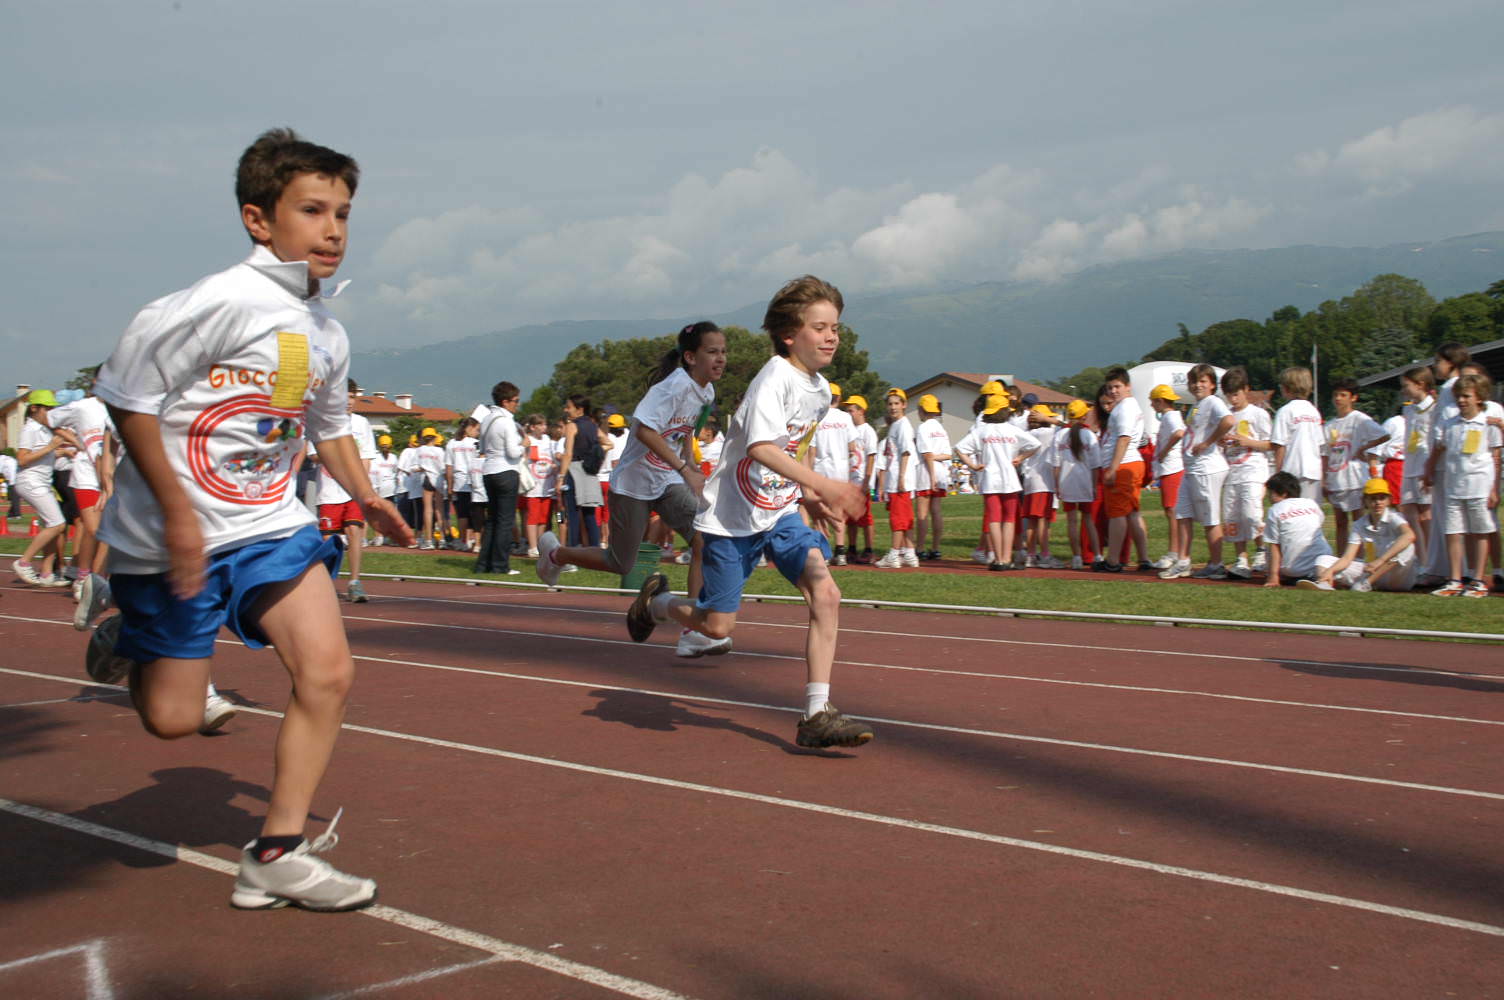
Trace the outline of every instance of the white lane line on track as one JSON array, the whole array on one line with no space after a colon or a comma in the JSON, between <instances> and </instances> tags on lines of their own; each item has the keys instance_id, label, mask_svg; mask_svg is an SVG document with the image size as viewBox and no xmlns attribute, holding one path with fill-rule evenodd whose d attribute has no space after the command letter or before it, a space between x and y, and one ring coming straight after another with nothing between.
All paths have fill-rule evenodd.
<instances>
[{"instance_id":1,"label":"white lane line on track","mask_svg":"<svg viewBox=\"0 0 1504 1000\"><path fill-rule=\"evenodd\" d=\"M1417 668L1382 664L1334 663L1328 661L1269 656L1265 657L1168 649L1153 649L995 638L948 633L945 638L951 641L1056 649L1097 651L1111 653L1138 653L1151 655L1239 662L1281 664L1296 666L1312 666L1357 672L1382 671L1417 675ZM416 602L467 605L483 607L619 617L623 612L539 604L371 594L373 602ZM842 626L841 633L917 639L934 642L933 634L892 631ZM1424 668L1420 676L1453 677L1467 679L1504 681L1504 675L1441 670ZM738 624L781 629L806 629L805 623L771 622L738 617Z\"/></svg>"},{"instance_id":2,"label":"white lane line on track","mask_svg":"<svg viewBox=\"0 0 1504 1000\"><path fill-rule=\"evenodd\" d=\"M1325 904L1504 938L1504 927L1318 891L1116 855L804 801L555 759L355 724L345 723L342 728L351 732L592 775L720 797L1035 852ZM215 857L101 827L63 815L0 799L0 808L128 844L205 866L234 875L236 864ZM359 912L511 959L513 949L540 959L557 960L555 956L539 953L378 905ZM281 719L282 713L266 709L242 707L242 712ZM673 997L665 993L629 993L634 996ZM418 923L393 918L397 913ZM518 960L549 967L520 956ZM428 928L430 923L444 932Z\"/></svg>"},{"instance_id":3,"label":"white lane line on track","mask_svg":"<svg viewBox=\"0 0 1504 1000\"><path fill-rule=\"evenodd\" d=\"M1322 703L1314 703L1178 689L972 671L837 659L838 665L947 676L1011 681L1234 701L1259 704L1496 726L1504 726L1504 720L1495 720ZM542 638L624 646L639 645L626 640L486 627L383 618L345 614L345 620L392 624L435 629L482 632L487 634ZM804 657L784 654L737 651L738 656L803 662ZM1144 650L1125 650L1124 652L1152 653ZM663 644L650 644L658 648L671 648Z\"/></svg>"},{"instance_id":4,"label":"white lane line on track","mask_svg":"<svg viewBox=\"0 0 1504 1000\"><path fill-rule=\"evenodd\" d=\"M507 942L413 913L378 903L355 913L490 954L499 960L519 962L628 996L650 1000L688 1000L684 995L657 986L568 960L556 955ZM238 863L180 846L148 838L28 804L0 797L0 810L179 861L232 877L238 874Z\"/></svg>"},{"instance_id":5,"label":"white lane line on track","mask_svg":"<svg viewBox=\"0 0 1504 1000\"><path fill-rule=\"evenodd\" d=\"M1374 785L1420 791L1504 801L1502 793L1255 762L1096 743L864 715L852 715L853 718L913 729L993 739L1130 755ZM365 655L354 655L355 660L576 688L587 688L653 696L688 702L741 707L797 714L801 709L786 706L707 696L684 692L664 691L611 684L571 680L480 668ZM91 683L62 676L0 667L0 673L71 683ZM215 643L244 647L238 640L217 639ZM636 644L615 640L585 640L627 645ZM554 634L520 633L556 638Z\"/></svg>"}]
</instances>

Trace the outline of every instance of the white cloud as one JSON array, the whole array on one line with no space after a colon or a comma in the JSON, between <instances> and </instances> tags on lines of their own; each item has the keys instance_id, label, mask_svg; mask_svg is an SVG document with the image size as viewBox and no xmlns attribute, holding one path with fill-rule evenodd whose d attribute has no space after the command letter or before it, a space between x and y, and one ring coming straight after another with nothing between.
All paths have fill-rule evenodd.
<instances>
[{"instance_id":1,"label":"white cloud","mask_svg":"<svg viewBox=\"0 0 1504 1000\"><path fill-rule=\"evenodd\" d=\"M1305 173L1317 174L1329 171L1354 176L1365 185L1366 193L1377 197L1399 195L1411 189L1419 178L1444 172L1470 174L1480 170L1496 171L1499 158L1504 154L1504 114L1484 114L1465 106L1441 109L1410 117L1343 144L1334 154L1319 149L1297 156L1297 167Z\"/></svg>"}]
</instances>

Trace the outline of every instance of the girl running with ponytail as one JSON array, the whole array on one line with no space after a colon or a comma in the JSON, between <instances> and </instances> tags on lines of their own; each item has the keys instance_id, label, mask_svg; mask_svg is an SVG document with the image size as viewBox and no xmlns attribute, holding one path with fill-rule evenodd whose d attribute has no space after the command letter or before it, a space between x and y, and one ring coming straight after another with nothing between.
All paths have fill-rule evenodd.
<instances>
[{"instance_id":1,"label":"girl running with ponytail","mask_svg":"<svg viewBox=\"0 0 1504 1000\"><path fill-rule=\"evenodd\" d=\"M727 356L726 337L716 324L703 320L680 329L675 347L667 352L649 376L649 389L633 413L625 443L610 479L609 548L563 546L551 531L539 537L536 571L541 581L553 587L567 564L624 576L632 570L652 512L692 544L696 555L700 549L693 525L705 481L691 449L694 435L707 419L715 397L714 383L723 376ZM677 654L688 658L729 652L731 639L714 640L686 628L678 642ZM692 560L688 583L688 593L697 594L701 586L699 558Z\"/></svg>"}]
</instances>

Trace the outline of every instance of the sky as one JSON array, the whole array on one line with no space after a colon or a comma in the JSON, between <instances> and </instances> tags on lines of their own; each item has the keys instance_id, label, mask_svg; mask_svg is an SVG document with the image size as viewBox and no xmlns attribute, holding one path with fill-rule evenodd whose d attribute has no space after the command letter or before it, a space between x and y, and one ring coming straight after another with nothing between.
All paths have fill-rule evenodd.
<instances>
[{"instance_id":1,"label":"sky","mask_svg":"<svg viewBox=\"0 0 1504 1000\"><path fill-rule=\"evenodd\" d=\"M232 194L235 160L262 129L282 125L356 157L362 168L338 308L356 350L418 346L549 320L669 317L724 312L766 299L788 278L810 271L837 283L847 296L984 281L1053 281L1090 265L1187 248L1386 245L1504 228L1504 7L1497 0L1182 2L973 2L547 3L150 0L128 4L64 1L6 6L0 49L0 219L8 307L0 318L0 384L56 385L82 365L101 361L141 305L240 260L249 248Z\"/></svg>"}]
</instances>

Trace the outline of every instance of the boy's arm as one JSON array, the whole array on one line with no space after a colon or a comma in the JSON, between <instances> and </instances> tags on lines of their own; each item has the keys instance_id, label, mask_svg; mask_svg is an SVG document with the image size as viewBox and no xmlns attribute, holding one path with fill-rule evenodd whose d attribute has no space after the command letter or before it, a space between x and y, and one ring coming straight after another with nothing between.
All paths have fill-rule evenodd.
<instances>
[{"instance_id":1,"label":"boy's arm","mask_svg":"<svg viewBox=\"0 0 1504 1000\"><path fill-rule=\"evenodd\" d=\"M1422 477L1422 485L1428 489L1433 485L1435 469L1440 457L1445 451L1444 435L1433 441Z\"/></svg>"},{"instance_id":2,"label":"boy's arm","mask_svg":"<svg viewBox=\"0 0 1504 1000\"><path fill-rule=\"evenodd\" d=\"M327 471L354 500L366 515L368 523L380 534L391 538L404 546L413 540L413 533L390 502L376 495L353 437L346 435L318 442L315 446L319 460Z\"/></svg>"},{"instance_id":3,"label":"boy's arm","mask_svg":"<svg viewBox=\"0 0 1504 1000\"><path fill-rule=\"evenodd\" d=\"M1207 439L1195 445L1192 450L1196 454L1202 454L1219 443L1236 424L1236 418L1230 413L1221 419Z\"/></svg>"},{"instance_id":4,"label":"boy's arm","mask_svg":"<svg viewBox=\"0 0 1504 1000\"><path fill-rule=\"evenodd\" d=\"M849 519L855 519L863 514L864 506L861 492L854 484L839 481L817 474L809 467L789 454L771 440L752 443L747 450L747 456L780 476L797 484L804 490L806 497L813 497L824 510L816 512L822 516L831 517L839 514Z\"/></svg>"},{"instance_id":5,"label":"boy's arm","mask_svg":"<svg viewBox=\"0 0 1504 1000\"><path fill-rule=\"evenodd\" d=\"M1385 568L1408 547L1415 542L1415 533L1407 522L1394 543L1377 559L1368 565L1366 573L1370 576L1375 576Z\"/></svg>"},{"instance_id":6,"label":"boy's arm","mask_svg":"<svg viewBox=\"0 0 1504 1000\"><path fill-rule=\"evenodd\" d=\"M1281 551L1279 543L1266 541L1267 562L1266 567L1266 582L1262 585L1266 588L1280 588Z\"/></svg>"},{"instance_id":7,"label":"boy's arm","mask_svg":"<svg viewBox=\"0 0 1504 1000\"><path fill-rule=\"evenodd\" d=\"M677 472L696 497L702 496L706 479L692 460L692 450L691 439L687 434L680 449L676 451L670 443L657 431L638 420L633 435L646 447Z\"/></svg>"},{"instance_id":8,"label":"boy's arm","mask_svg":"<svg viewBox=\"0 0 1504 1000\"><path fill-rule=\"evenodd\" d=\"M1153 460L1162 463L1165 457L1183 438L1185 434L1185 429L1181 428L1171 434L1169 438L1161 448L1157 450Z\"/></svg>"},{"instance_id":9,"label":"boy's arm","mask_svg":"<svg viewBox=\"0 0 1504 1000\"><path fill-rule=\"evenodd\" d=\"M1330 583L1336 575L1349 567L1355 559L1360 548L1360 543L1349 542L1341 557L1334 563L1322 569L1318 570L1317 579Z\"/></svg>"},{"instance_id":10,"label":"boy's arm","mask_svg":"<svg viewBox=\"0 0 1504 1000\"><path fill-rule=\"evenodd\" d=\"M1114 482L1119 467L1128 450L1130 443L1130 438L1126 435L1120 435L1116 441L1113 458L1105 469L1104 477L1107 482Z\"/></svg>"},{"instance_id":11,"label":"boy's arm","mask_svg":"<svg viewBox=\"0 0 1504 1000\"><path fill-rule=\"evenodd\" d=\"M174 596L182 600L192 598L202 590L206 563L203 535L196 512L170 464L163 445L159 421L155 414L129 412L107 404L124 445L164 514L163 541L168 553L169 565L167 581Z\"/></svg>"}]
</instances>

